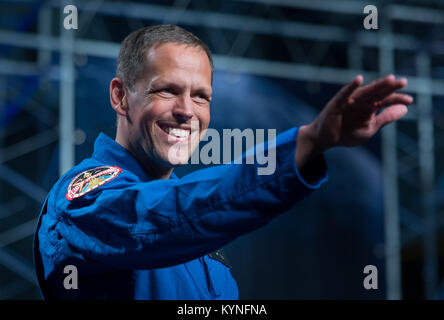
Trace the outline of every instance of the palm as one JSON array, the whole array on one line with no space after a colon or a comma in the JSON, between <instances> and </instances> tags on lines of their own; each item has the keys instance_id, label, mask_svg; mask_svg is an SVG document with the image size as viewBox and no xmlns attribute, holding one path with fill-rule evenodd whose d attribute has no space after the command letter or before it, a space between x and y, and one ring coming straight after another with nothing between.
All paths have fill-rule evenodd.
<instances>
[{"instance_id":1,"label":"palm","mask_svg":"<svg viewBox=\"0 0 444 320\"><path fill-rule=\"evenodd\" d=\"M361 87L362 77L358 76L350 83L341 89L341 91L334 97L329 102L316 119L314 123L321 144L321 148L325 150L335 146L353 146L361 144L369 139L383 126L399 119L407 112L406 104L412 103L412 98L405 94L395 93L395 91L405 87L407 83L406 79L397 80L391 75ZM381 108L387 108L379 114L377 113Z\"/></svg>"}]
</instances>

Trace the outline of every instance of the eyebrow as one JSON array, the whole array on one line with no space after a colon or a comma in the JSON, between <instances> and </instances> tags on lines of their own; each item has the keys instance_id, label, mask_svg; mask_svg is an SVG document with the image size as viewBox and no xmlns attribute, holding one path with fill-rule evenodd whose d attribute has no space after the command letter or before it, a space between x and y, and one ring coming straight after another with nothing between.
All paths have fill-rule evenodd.
<instances>
[{"instance_id":1,"label":"eyebrow","mask_svg":"<svg viewBox=\"0 0 444 320\"><path fill-rule=\"evenodd\" d=\"M146 88L145 91L150 91L154 86L154 88L166 86L170 86L176 88L182 88L182 86L181 85L174 82L167 80L163 80L158 78L151 81ZM212 96L212 91L211 87L207 87L201 86L195 89L191 90L194 92L198 92L203 93L210 97Z\"/></svg>"},{"instance_id":2,"label":"eyebrow","mask_svg":"<svg viewBox=\"0 0 444 320\"><path fill-rule=\"evenodd\" d=\"M164 86L169 86L180 87L182 86L174 82L167 80L158 79L154 79L148 84L147 88L153 87Z\"/></svg>"},{"instance_id":3,"label":"eyebrow","mask_svg":"<svg viewBox=\"0 0 444 320\"><path fill-rule=\"evenodd\" d=\"M201 93L207 95L209 97L213 96L212 95L212 90L206 87L199 87L195 89L194 88L193 92Z\"/></svg>"}]
</instances>

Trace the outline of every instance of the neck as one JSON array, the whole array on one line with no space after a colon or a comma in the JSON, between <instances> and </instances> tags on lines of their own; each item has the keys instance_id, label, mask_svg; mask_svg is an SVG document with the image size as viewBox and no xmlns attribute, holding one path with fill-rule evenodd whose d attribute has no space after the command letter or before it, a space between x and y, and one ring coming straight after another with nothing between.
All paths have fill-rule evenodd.
<instances>
[{"instance_id":1,"label":"neck","mask_svg":"<svg viewBox=\"0 0 444 320\"><path fill-rule=\"evenodd\" d=\"M135 155L136 158L139 162L147 173L149 177L150 177L154 180L161 179L169 179L174 168L161 166L155 163L151 162L152 163L147 163L147 161L143 162L139 161Z\"/></svg>"},{"instance_id":2,"label":"neck","mask_svg":"<svg viewBox=\"0 0 444 320\"><path fill-rule=\"evenodd\" d=\"M132 149L122 138L122 137L117 134L115 141L121 145L129 151L139 163L150 178L154 180L161 179L169 179L173 171L172 167L163 166L154 161L148 157L139 157L136 151L132 150Z\"/></svg>"}]
</instances>

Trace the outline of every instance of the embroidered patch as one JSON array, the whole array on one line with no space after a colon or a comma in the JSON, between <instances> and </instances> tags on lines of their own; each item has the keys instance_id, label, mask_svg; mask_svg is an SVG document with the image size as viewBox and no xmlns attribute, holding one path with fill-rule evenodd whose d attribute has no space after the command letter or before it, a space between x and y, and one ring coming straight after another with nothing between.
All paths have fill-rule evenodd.
<instances>
[{"instance_id":1,"label":"embroidered patch","mask_svg":"<svg viewBox=\"0 0 444 320\"><path fill-rule=\"evenodd\" d=\"M75 198L78 198L115 178L122 171L119 167L113 166L103 166L92 169L87 170L77 175L70 183L66 194L66 198L71 201Z\"/></svg>"}]
</instances>

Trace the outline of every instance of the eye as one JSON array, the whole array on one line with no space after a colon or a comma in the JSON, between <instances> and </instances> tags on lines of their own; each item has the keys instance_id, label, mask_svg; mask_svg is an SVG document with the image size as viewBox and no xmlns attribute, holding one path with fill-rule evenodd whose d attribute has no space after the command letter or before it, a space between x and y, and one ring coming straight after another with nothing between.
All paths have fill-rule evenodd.
<instances>
[{"instance_id":1,"label":"eye","mask_svg":"<svg viewBox=\"0 0 444 320\"><path fill-rule=\"evenodd\" d=\"M153 93L159 96L159 97L168 98L172 98L178 93L173 88L169 87L165 87L161 88L158 89L154 90L153 89Z\"/></svg>"},{"instance_id":2,"label":"eye","mask_svg":"<svg viewBox=\"0 0 444 320\"><path fill-rule=\"evenodd\" d=\"M196 94L195 98L197 98L195 99L199 101L198 102L204 103L208 102L208 104L211 100L211 97L206 96L208 95L202 94Z\"/></svg>"},{"instance_id":3,"label":"eye","mask_svg":"<svg viewBox=\"0 0 444 320\"><path fill-rule=\"evenodd\" d=\"M158 91L159 92L169 94L173 94L173 92L171 88L163 88Z\"/></svg>"}]
</instances>

